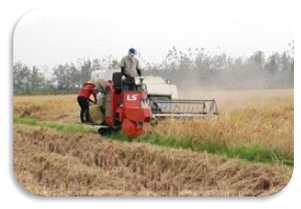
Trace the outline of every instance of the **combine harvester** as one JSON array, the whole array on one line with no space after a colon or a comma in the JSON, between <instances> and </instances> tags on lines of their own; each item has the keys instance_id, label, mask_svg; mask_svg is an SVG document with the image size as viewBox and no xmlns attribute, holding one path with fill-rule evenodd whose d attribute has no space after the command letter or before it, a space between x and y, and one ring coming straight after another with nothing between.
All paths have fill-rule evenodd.
<instances>
[{"instance_id":1,"label":"combine harvester","mask_svg":"<svg viewBox=\"0 0 301 209\"><path fill-rule=\"evenodd\" d=\"M107 75L102 75L98 76L92 75L93 81L101 78L109 81L107 97L110 105L109 112L106 109L105 118L103 114L95 116L95 112L91 114L94 125L100 126L98 131L102 135L106 135L121 130L126 136L134 138L144 134L144 124L162 118L210 118L218 114L216 102L214 99L196 100L179 99L178 94L177 87L168 81L166 81L160 77L148 76L135 78L135 90L130 91L125 89L125 84L121 78L122 74L118 72L114 72L110 80ZM93 120L93 118L102 118L102 120ZM95 111L99 114L102 114L101 111Z\"/></svg>"}]
</instances>

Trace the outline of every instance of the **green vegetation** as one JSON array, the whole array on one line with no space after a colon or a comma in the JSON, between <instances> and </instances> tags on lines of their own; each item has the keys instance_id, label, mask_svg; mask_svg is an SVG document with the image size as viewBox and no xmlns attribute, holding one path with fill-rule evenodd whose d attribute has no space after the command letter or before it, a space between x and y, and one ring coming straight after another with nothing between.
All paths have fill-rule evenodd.
<instances>
[{"instance_id":1,"label":"green vegetation","mask_svg":"<svg viewBox=\"0 0 301 209\"><path fill-rule=\"evenodd\" d=\"M144 135L134 139L129 138L122 134L121 132L111 134L111 135L107 138L124 142L130 142L134 140L140 142L147 143L160 146L181 149L187 149L198 152L203 152L205 151L209 153L214 154L222 155L229 158L234 158L243 159L249 161L259 162L266 163L279 163L291 166L293 166L293 158L279 152L264 148L256 144L248 146L242 146L228 147L225 145L209 142L209 139L203 143L194 143L191 138L186 138L168 137L157 134L151 133ZM54 129L57 131L65 133L98 133L94 128L90 128L84 125L78 124L67 124L51 122L45 122L32 118L26 118L14 117L14 124L22 124L44 128Z\"/></svg>"},{"instance_id":2,"label":"green vegetation","mask_svg":"<svg viewBox=\"0 0 301 209\"><path fill-rule=\"evenodd\" d=\"M267 149L255 144L248 146L244 146L240 145L235 147L228 147L225 145L214 143L208 141L201 144L199 143L193 143L192 138L187 138L183 139L174 137L167 137L157 134L148 134L137 138L136 137L135 141L156 145L180 149L189 149L193 151L202 152L206 151L207 153L222 155L229 158L237 158L252 161L267 163L271 163L275 162L288 165L293 166L293 159L287 155L268 149ZM115 133L110 136L110 138L122 141L130 141L134 140L125 136L120 133Z\"/></svg>"},{"instance_id":3,"label":"green vegetation","mask_svg":"<svg viewBox=\"0 0 301 209\"><path fill-rule=\"evenodd\" d=\"M24 117L23 118L19 117L14 117L14 123L19 124L24 124L37 127L54 129L60 132L72 134L73 133L89 133L94 132L94 129L92 129L86 126L79 124L65 124L61 123L49 122L40 121L34 118Z\"/></svg>"}]
</instances>

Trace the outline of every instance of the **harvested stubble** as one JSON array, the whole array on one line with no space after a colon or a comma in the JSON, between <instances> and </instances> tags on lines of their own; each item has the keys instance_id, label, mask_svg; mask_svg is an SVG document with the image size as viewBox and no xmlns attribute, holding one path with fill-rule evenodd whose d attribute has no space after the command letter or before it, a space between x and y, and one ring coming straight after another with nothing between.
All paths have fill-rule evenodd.
<instances>
[{"instance_id":1,"label":"harvested stubble","mask_svg":"<svg viewBox=\"0 0 301 209\"><path fill-rule=\"evenodd\" d=\"M118 195L125 196L235 196L265 196L281 190L288 182L292 172L291 168L279 165L266 165L226 159L205 153L197 153L189 151L169 149L137 143L126 143L107 141L94 134L63 134L47 129L35 128L23 125L14 125L14 166L17 179L26 189L36 195L53 196L75 196L79 195L98 196Z\"/></svg>"},{"instance_id":2,"label":"harvested stubble","mask_svg":"<svg viewBox=\"0 0 301 209\"><path fill-rule=\"evenodd\" d=\"M79 121L79 109L76 98L76 95L48 95L44 96L14 96L14 116L23 117L31 117L36 118L42 120L54 121L67 122L73 122Z\"/></svg>"}]
</instances>

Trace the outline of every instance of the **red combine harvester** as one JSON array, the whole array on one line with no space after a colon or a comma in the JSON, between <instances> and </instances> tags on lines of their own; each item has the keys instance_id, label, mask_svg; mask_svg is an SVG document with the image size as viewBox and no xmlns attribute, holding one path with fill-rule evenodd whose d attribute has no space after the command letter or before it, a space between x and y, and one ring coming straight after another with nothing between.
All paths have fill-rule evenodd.
<instances>
[{"instance_id":1,"label":"red combine harvester","mask_svg":"<svg viewBox=\"0 0 301 209\"><path fill-rule=\"evenodd\" d=\"M121 74L114 73L113 78L114 84L110 81L108 88L108 92L111 96L111 113L105 117L105 124L109 127L102 127L98 130L101 134L105 134L112 131L117 131L121 129L122 132L129 137L136 137L144 133L143 126L145 122L150 122L152 115L151 109L147 102L147 95L141 77L140 84L136 85L135 90L126 90L125 85L121 79Z\"/></svg>"},{"instance_id":2,"label":"red combine harvester","mask_svg":"<svg viewBox=\"0 0 301 209\"><path fill-rule=\"evenodd\" d=\"M93 124L96 125L100 125L98 132L102 135L106 135L121 130L123 134L132 138L140 136L144 133L144 125L152 120L159 118L168 118L166 117L182 118L209 117L217 114L217 108L215 100L174 100L170 97L150 94L145 83L143 82L143 78L141 77L135 79L135 84L131 90L128 84L123 80L121 73L114 72L113 75L113 79L109 83L107 90L107 96L106 98L109 102L111 109L106 111L106 115L103 122L101 124Z\"/></svg>"}]
</instances>

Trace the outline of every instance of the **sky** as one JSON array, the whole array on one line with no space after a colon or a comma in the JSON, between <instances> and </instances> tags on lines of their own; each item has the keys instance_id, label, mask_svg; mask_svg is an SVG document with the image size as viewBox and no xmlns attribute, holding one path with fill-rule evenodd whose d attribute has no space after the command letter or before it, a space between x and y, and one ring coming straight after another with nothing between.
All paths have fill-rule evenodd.
<instances>
[{"instance_id":1,"label":"sky","mask_svg":"<svg viewBox=\"0 0 301 209\"><path fill-rule=\"evenodd\" d=\"M99 58L111 55L119 59L126 54L129 48L133 47L137 49L145 61L157 63L164 58L168 50L175 46L183 51L189 48L202 47L208 50L213 54L226 52L229 56L240 57L248 56L257 50L261 50L268 54L277 51L282 51L288 48L288 43L294 39L290 27L289 10L290 6L283 1L266 1L252 0L238 1L234 0L220 1L216 0L194 1L190 0L158 1L138 1L134 0L120 1L111 0L105 1L102 8L96 8L90 5L75 8L35 9L25 13L16 25L13 35L13 46L14 62L19 61L31 66L36 65L41 66L46 65L50 68L68 62L74 62L79 58Z\"/></svg>"}]
</instances>

